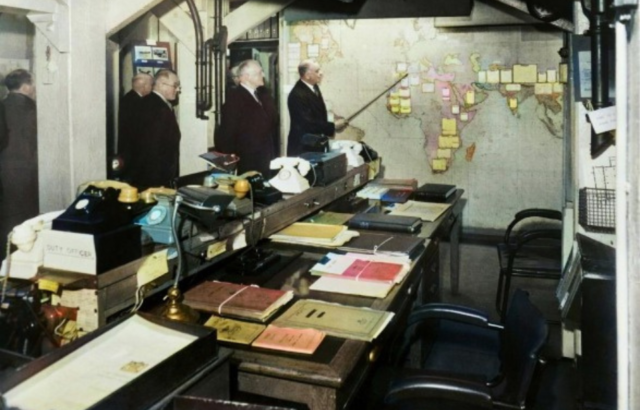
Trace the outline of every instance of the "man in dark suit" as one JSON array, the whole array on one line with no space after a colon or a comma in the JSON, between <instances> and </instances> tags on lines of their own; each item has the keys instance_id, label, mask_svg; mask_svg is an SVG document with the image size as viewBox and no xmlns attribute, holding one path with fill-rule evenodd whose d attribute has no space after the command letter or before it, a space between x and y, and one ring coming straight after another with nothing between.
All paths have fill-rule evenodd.
<instances>
[{"instance_id":1,"label":"man in dark suit","mask_svg":"<svg viewBox=\"0 0 640 410\"><path fill-rule=\"evenodd\" d=\"M0 173L4 194L0 202L0 249L4 258L5 247L7 236L13 227L39 214L38 173L37 118L35 95L35 86L31 73L23 69L18 69L9 73L4 79L4 83L9 92L5 99L0 104L0 110L4 115L5 124L0 124Z\"/></svg>"},{"instance_id":2,"label":"man in dark suit","mask_svg":"<svg viewBox=\"0 0 640 410\"><path fill-rule=\"evenodd\" d=\"M181 133L173 109L172 102L176 100L180 89L180 82L176 73L172 70L162 69L155 74L153 92L143 98L140 104L140 115L136 122L134 129L136 137L130 140L130 159L128 167L129 171L130 183L139 189L162 186L168 187L173 179L179 175L179 152Z\"/></svg>"},{"instance_id":3,"label":"man in dark suit","mask_svg":"<svg viewBox=\"0 0 640 410\"><path fill-rule=\"evenodd\" d=\"M129 145L131 140L136 137L134 132L136 124L139 120L140 110L140 105L142 98L149 94L152 90L153 84L153 77L145 73L139 73L133 77L131 90L120 100L118 118L118 155L124 162L125 169L131 159L131 154Z\"/></svg>"},{"instance_id":4,"label":"man in dark suit","mask_svg":"<svg viewBox=\"0 0 640 410\"><path fill-rule=\"evenodd\" d=\"M287 156L298 156L304 151L302 145L302 135L307 134L313 134L331 136L345 128L347 124L344 119L338 119L334 122L329 122L327 116L327 110L318 85L322 82L323 74L319 64L311 60L305 60L297 67L300 77L290 93L288 99L288 106L291 122L287 148Z\"/></svg>"},{"instance_id":5,"label":"man in dark suit","mask_svg":"<svg viewBox=\"0 0 640 410\"><path fill-rule=\"evenodd\" d=\"M238 173L255 170L261 173L268 178L270 174L270 161L279 156L278 116L273 100L264 86L264 75L260 64L254 60L246 60L238 66L239 85L229 91L222 109L221 127L215 138L215 149L221 152L236 154L240 159L238 166Z\"/></svg>"}]
</instances>

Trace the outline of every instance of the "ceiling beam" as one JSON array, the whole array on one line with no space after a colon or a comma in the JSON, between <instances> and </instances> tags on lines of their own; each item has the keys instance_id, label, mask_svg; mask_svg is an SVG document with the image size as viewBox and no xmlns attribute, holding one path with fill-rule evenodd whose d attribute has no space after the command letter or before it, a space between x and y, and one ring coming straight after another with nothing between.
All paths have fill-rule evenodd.
<instances>
[{"instance_id":1,"label":"ceiling beam","mask_svg":"<svg viewBox=\"0 0 640 410\"><path fill-rule=\"evenodd\" d=\"M233 11L225 17L223 23L228 28L228 38L227 42L230 43L236 40L246 32L269 18L273 15L279 12L295 0L253 0L245 3Z\"/></svg>"},{"instance_id":2,"label":"ceiling beam","mask_svg":"<svg viewBox=\"0 0 640 410\"><path fill-rule=\"evenodd\" d=\"M521 0L492 0L490 1L503 4L511 7L524 13L529 14L527 7L525 2ZM552 22L546 23L554 26L569 32L574 32L574 23L565 19L559 19ZM545 22L540 21L541 24Z\"/></svg>"},{"instance_id":3,"label":"ceiling beam","mask_svg":"<svg viewBox=\"0 0 640 410\"><path fill-rule=\"evenodd\" d=\"M54 0L0 0L0 7L7 7L13 9L21 10L24 12L51 13L56 12L57 6L57 2Z\"/></svg>"},{"instance_id":4,"label":"ceiling beam","mask_svg":"<svg viewBox=\"0 0 640 410\"><path fill-rule=\"evenodd\" d=\"M161 0L110 0L106 2L107 11L106 9L105 29L107 37L111 36L124 27L146 13L163 1Z\"/></svg>"}]
</instances>

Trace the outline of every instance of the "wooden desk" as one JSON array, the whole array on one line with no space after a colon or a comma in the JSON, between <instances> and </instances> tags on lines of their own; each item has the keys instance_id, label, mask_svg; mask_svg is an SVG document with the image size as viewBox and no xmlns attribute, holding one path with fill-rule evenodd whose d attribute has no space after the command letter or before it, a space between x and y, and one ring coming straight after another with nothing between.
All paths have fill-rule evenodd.
<instances>
[{"instance_id":1,"label":"wooden desk","mask_svg":"<svg viewBox=\"0 0 640 410\"><path fill-rule=\"evenodd\" d=\"M438 242L442 239L448 239L450 244L450 270L449 270L451 285L451 293L456 296L459 292L459 269L460 265L459 248L460 237L462 230L463 209L467 201L461 198L465 190L457 189L455 193L445 202L453 205L434 222L424 222L420 232L418 236L431 239Z\"/></svg>"},{"instance_id":2,"label":"wooden desk","mask_svg":"<svg viewBox=\"0 0 640 410\"><path fill-rule=\"evenodd\" d=\"M305 252L284 269L261 285L270 288L293 289L298 298L308 298L380 310L393 311L396 315L380 337L371 343L327 336L318 350L311 357L253 349L245 346L227 345L235 350L232 360L237 366L239 391L306 404L310 409L326 410L348 408L375 362L387 349L400 328L404 328L404 321L417 295L421 279L429 273L437 278L437 269L429 269L430 265L438 263L438 246L427 240L427 247L414 262L411 271L402 283L394 287L386 298L379 299L312 291L308 290L308 285L318 278L307 273L311 266L324 255L325 251ZM285 251L294 247L278 244L273 246Z\"/></svg>"}]
</instances>

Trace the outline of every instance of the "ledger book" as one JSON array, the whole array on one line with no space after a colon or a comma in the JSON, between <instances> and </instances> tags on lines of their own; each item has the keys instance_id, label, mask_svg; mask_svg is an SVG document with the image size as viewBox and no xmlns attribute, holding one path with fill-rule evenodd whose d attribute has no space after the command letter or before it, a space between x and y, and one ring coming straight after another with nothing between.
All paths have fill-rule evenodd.
<instances>
[{"instance_id":1,"label":"ledger book","mask_svg":"<svg viewBox=\"0 0 640 410\"><path fill-rule=\"evenodd\" d=\"M206 281L184 293L184 303L195 309L215 313L219 315L249 319L264 322L280 308L293 298L293 292L264 288L253 286L214 281Z\"/></svg>"}]
</instances>

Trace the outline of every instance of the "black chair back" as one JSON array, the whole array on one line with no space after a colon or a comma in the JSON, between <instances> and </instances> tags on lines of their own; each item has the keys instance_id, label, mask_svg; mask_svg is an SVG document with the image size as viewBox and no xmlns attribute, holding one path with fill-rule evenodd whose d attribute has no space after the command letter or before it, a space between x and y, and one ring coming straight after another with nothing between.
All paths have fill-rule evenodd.
<instances>
[{"instance_id":1,"label":"black chair back","mask_svg":"<svg viewBox=\"0 0 640 410\"><path fill-rule=\"evenodd\" d=\"M501 358L503 379L494 392L495 396L511 404L516 403L521 406L525 404L527 396L538 362L539 353L547 340L548 332L548 325L542 314L530 301L527 292L517 288L512 298L504 325L501 354Z\"/></svg>"}]
</instances>

